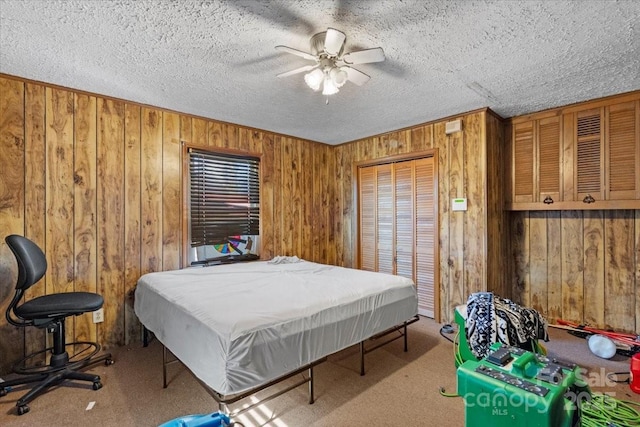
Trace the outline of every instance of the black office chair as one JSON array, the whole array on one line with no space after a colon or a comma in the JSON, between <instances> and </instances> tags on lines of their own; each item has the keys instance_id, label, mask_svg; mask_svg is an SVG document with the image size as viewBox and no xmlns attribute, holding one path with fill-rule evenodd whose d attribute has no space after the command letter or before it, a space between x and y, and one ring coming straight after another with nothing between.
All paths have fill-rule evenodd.
<instances>
[{"instance_id":1,"label":"black office chair","mask_svg":"<svg viewBox=\"0 0 640 427\"><path fill-rule=\"evenodd\" d=\"M107 365L114 363L110 354L103 354L98 357L94 357L100 350L98 343L84 342L65 343L65 318L98 310L103 306L103 297L97 294L86 292L72 292L51 294L38 297L17 305L22 301L26 291L43 277L47 268L46 258L41 249L32 241L19 235L10 235L5 238L6 243L15 255L18 266L18 275L15 294L6 311L6 318L10 324L20 327L33 326L44 329L53 334L53 346L27 356L13 366L14 372L27 376L0 383L0 397L5 395L13 386L34 383L38 383L16 403L17 413L23 415L29 411L28 403L53 386L59 385L67 379L92 382L94 391L100 389L102 385L99 375L77 372L98 362L103 362ZM51 352L49 365L38 366L35 360ZM83 349L70 356L66 349L69 345Z\"/></svg>"}]
</instances>

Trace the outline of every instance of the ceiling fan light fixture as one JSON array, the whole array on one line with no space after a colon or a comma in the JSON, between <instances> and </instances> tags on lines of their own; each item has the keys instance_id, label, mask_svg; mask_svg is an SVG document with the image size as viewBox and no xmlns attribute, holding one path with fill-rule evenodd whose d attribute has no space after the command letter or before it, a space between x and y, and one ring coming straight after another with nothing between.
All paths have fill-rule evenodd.
<instances>
[{"instance_id":1,"label":"ceiling fan light fixture","mask_svg":"<svg viewBox=\"0 0 640 427\"><path fill-rule=\"evenodd\" d=\"M348 80L348 76L347 72L340 67L335 67L330 70L329 75L329 76L335 85L339 88L343 86L347 81Z\"/></svg>"},{"instance_id":2,"label":"ceiling fan light fixture","mask_svg":"<svg viewBox=\"0 0 640 427\"><path fill-rule=\"evenodd\" d=\"M338 87L333 80L329 75L327 75L324 80L322 94L326 96L335 94L339 92L339 88Z\"/></svg>"},{"instance_id":3,"label":"ceiling fan light fixture","mask_svg":"<svg viewBox=\"0 0 640 427\"><path fill-rule=\"evenodd\" d=\"M315 91L319 91L324 79L324 74L322 70L316 68L316 69L306 74L304 78L306 83L311 89Z\"/></svg>"}]
</instances>

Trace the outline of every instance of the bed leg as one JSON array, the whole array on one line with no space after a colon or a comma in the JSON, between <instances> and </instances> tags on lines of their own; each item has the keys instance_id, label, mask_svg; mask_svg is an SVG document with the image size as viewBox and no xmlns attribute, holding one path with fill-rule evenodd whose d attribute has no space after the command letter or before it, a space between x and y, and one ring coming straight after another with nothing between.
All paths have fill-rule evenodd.
<instances>
[{"instance_id":1,"label":"bed leg","mask_svg":"<svg viewBox=\"0 0 640 427\"><path fill-rule=\"evenodd\" d=\"M313 367L310 367L309 370L309 404L313 404L314 402L314 387L313 380L314 382L313 375Z\"/></svg>"},{"instance_id":2,"label":"bed leg","mask_svg":"<svg viewBox=\"0 0 640 427\"><path fill-rule=\"evenodd\" d=\"M163 345L163 388L167 388L167 353L166 346Z\"/></svg>"},{"instance_id":3,"label":"bed leg","mask_svg":"<svg viewBox=\"0 0 640 427\"><path fill-rule=\"evenodd\" d=\"M408 345L407 326L407 322L404 322L404 352L408 352Z\"/></svg>"},{"instance_id":4,"label":"bed leg","mask_svg":"<svg viewBox=\"0 0 640 427\"><path fill-rule=\"evenodd\" d=\"M230 415L229 409L226 403L222 402L218 402L219 408L219 412L226 415Z\"/></svg>"},{"instance_id":5,"label":"bed leg","mask_svg":"<svg viewBox=\"0 0 640 427\"><path fill-rule=\"evenodd\" d=\"M365 352L364 351L364 341L361 341L360 344L360 375L363 376L365 375L364 356Z\"/></svg>"}]
</instances>

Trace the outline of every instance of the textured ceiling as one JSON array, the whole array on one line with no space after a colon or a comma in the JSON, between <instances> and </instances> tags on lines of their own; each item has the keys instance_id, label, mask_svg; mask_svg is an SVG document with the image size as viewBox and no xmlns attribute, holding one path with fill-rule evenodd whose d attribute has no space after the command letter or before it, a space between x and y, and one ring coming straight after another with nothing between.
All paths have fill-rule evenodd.
<instances>
[{"instance_id":1,"label":"textured ceiling","mask_svg":"<svg viewBox=\"0 0 640 427\"><path fill-rule=\"evenodd\" d=\"M12 1L0 0L0 72L13 75L331 144L337 144L487 106L505 118L598 97L640 89L640 1L428 1L424 0L348 1L311 0L187 1ZM302 58L274 50L280 44L309 52L309 37L331 26L347 34L345 51L381 46L387 58L386 62L356 66L372 78L361 88L349 82L329 100L305 86L302 74L280 79L275 75L311 63Z\"/></svg>"}]
</instances>

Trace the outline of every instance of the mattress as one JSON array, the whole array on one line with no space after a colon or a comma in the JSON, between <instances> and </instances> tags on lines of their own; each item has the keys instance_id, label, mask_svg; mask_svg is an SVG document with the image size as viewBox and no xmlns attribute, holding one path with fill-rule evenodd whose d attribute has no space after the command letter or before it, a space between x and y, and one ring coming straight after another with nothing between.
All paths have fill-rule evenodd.
<instances>
[{"instance_id":1,"label":"mattress","mask_svg":"<svg viewBox=\"0 0 640 427\"><path fill-rule=\"evenodd\" d=\"M417 315L417 300L415 286L411 280L398 276L333 266L304 261L281 264L259 261L255 262L194 268L146 274L139 279L135 294L135 312L144 326L154 333L159 340L206 385L224 397L252 389L406 321Z\"/></svg>"}]
</instances>

